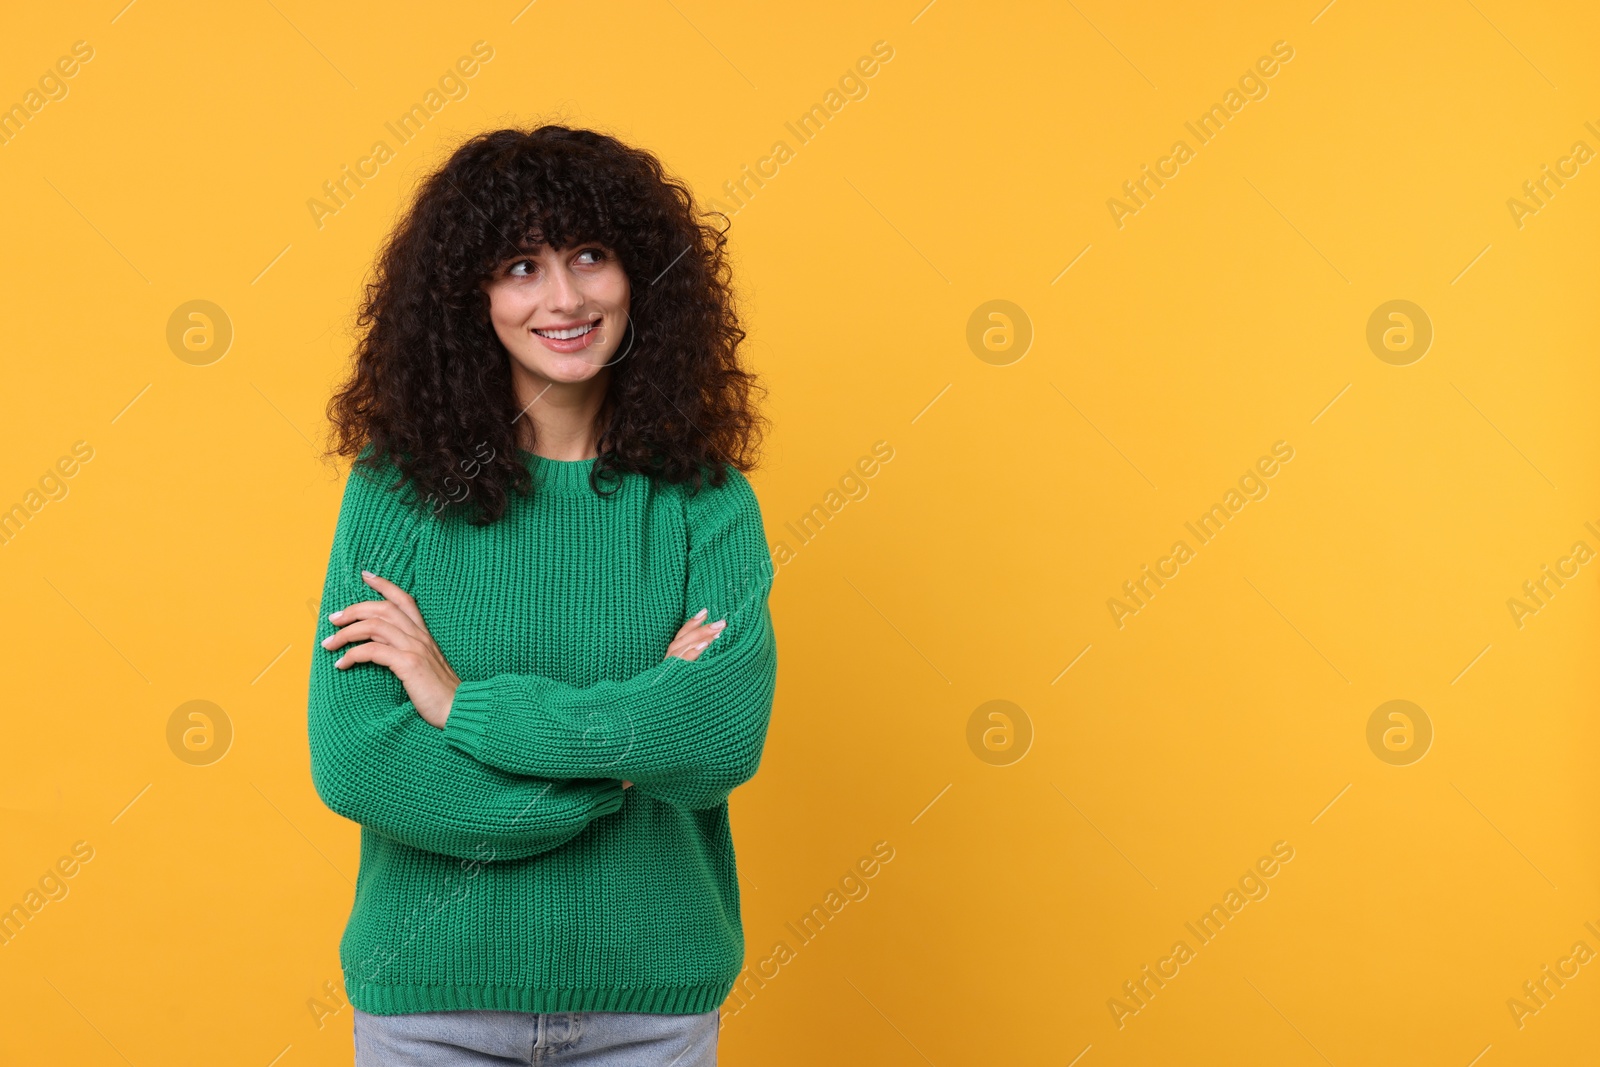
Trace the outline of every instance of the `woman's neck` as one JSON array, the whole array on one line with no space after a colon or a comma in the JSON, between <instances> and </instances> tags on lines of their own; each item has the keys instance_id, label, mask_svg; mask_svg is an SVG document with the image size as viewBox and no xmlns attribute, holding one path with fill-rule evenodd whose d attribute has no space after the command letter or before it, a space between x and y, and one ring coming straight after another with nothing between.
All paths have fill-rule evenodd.
<instances>
[{"instance_id":1,"label":"woman's neck","mask_svg":"<svg viewBox=\"0 0 1600 1067\"><path fill-rule=\"evenodd\" d=\"M514 373L513 377L521 411L516 427L519 448L551 460L570 461L594 458L598 453L599 419L606 406L609 372L603 369L599 375L585 381L565 383L536 379Z\"/></svg>"}]
</instances>

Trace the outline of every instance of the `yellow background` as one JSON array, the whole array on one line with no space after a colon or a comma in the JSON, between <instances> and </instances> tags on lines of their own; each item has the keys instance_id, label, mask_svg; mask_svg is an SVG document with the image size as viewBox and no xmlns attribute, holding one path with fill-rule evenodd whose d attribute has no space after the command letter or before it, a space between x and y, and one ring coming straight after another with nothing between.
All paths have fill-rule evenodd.
<instances>
[{"instance_id":1,"label":"yellow background","mask_svg":"<svg viewBox=\"0 0 1600 1067\"><path fill-rule=\"evenodd\" d=\"M794 548L774 587L781 681L761 774L733 800L750 965L786 941L793 956L726 1013L725 1064L1542 1064L1582 1061L1600 1038L1600 964L1591 962L1520 1026L1506 1002L1599 928L1593 562L1519 627L1506 603L1581 540L1600 551L1594 302L1600 164L1590 162L1520 228L1506 203L1600 124L1595 14L1583 5L1472 2L1200 5L824 3L785 9L690 0L632 4L326 5L294 0L222 5L108 2L19 8L0 41L0 104L16 101L79 39L95 54L0 152L6 352L0 506L18 505L77 440L94 455L0 552L8 685L0 907L18 902L77 840L95 854L0 954L7 1063L348 1064L350 1008L326 998L356 871L358 828L323 808L308 779L304 706L310 641L342 480L316 457L365 271L416 180L472 131L546 119L600 127L650 148L706 198L788 140L794 156L733 215L735 267L775 430L755 478L771 539ZM481 39L495 57L321 229L305 205ZM1106 605L1280 439L1295 457L1121 629ZM1366 345L1368 316L1395 298L1424 308L1435 336L1423 359L1391 366ZM168 317L194 298L219 304L235 330L223 359L191 366L167 346ZM220 706L235 734L222 760L194 767L168 748L167 721L190 699ZM1396 698L1423 708L1435 737L1421 761L1388 764L1366 742L1373 709ZM1295 52L1214 141L1199 147L1185 129L1280 40ZM990 299L1017 304L1034 330L1023 358L980 359L965 340L972 312ZM1185 930L1280 840L1295 853L1208 946ZM894 53L809 144L785 130L881 39ZM895 855L809 944L789 929L882 840ZM803 548L788 530L881 441L894 456ZM1106 202L1183 137L1195 156L1120 229ZM1183 938L1196 956L1120 1028L1107 1003ZM1011 749L969 745L970 719L992 699L1015 703Z\"/></svg>"}]
</instances>

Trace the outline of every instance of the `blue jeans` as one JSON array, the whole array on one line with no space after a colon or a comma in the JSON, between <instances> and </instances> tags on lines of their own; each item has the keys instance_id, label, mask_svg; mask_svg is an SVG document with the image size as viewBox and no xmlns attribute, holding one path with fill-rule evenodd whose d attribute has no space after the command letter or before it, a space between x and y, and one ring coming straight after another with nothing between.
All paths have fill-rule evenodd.
<instances>
[{"instance_id":1,"label":"blue jeans","mask_svg":"<svg viewBox=\"0 0 1600 1067\"><path fill-rule=\"evenodd\" d=\"M668 1014L609 1012L531 1013L495 1010L442 1011L393 1015L372 1015L354 1008L355 1067L476 1067L550 1064L556 1067L715 1067L719 1030L719 1009L697 1014Z\"/></svg>"}]
</instances>

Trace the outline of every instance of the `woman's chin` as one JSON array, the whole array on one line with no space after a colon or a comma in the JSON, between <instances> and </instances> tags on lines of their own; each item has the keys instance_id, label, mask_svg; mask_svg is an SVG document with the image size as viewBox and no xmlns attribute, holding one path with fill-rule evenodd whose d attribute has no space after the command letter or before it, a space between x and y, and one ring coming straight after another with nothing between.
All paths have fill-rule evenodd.
<instances>
[{"instance_id":1,"label":"woman's chin","mask_svg":"<svg viewBox=\"0 0 1600 1067\"><path fill-rule=\"evenodd\" d=\"M574 384L592 379L603 370L611 354L607 352L597 352L593 347L580 352L567 355L545 352L538 353L535 359L521 361L524 368L536 376L553 383L562 384Z\"/></svg>"}]
</instances>

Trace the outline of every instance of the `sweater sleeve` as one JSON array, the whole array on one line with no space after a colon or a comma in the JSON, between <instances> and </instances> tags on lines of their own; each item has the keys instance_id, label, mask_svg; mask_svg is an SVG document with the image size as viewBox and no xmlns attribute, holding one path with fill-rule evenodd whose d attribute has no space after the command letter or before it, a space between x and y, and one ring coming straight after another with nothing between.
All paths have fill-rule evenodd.
<instances>
[{"instance_id":1,"label":"sweater sleeve","mask_svg":"<svg viewBox=\"0 0 1600 1067\"><path fill-rule=\"evenodd\" d=\"M460 684L443 732L447 743L487 765L512 773L558 777L603 776L631 780L636 791L682 808L703 809L723 803L734 789L755 775L761 758L775 691L777 650L768 599L774 575L756 495L740 471L730 468L721 488L705 484L685 501L688 541L684 620L704 606L708 621L727 618L727 626L693 661L671 657L630 678L574 687L536 674L505 673Z\"/></svg>"},{"instance_id":2,"label":"sweater sleeve","mask_svg":"<svg viewBox=\"0 0 1600 1067\"><path fill-rule=\"evenodd\" d=\"M325 650L319 642L337 629L327 615L353 603L381 598L360 577L365 568L411 592L424 518L421 509L400 503L401 490L389 491L382 476L359 466L352 469L345 488L327 569L310 671L308 728L312 779L319 796L330 809L381 834L422 850L468 859L520 859L549 851L578 835L594 818L619 810L624 802L621 781L601 774L591 781L572 781L514 775L471 758L444 742L442 732L421 717L398 678L383 664L364 662L342 669L333 666L343 649ZM385 463L389 483L397 471Z\"/></svg>"}]
</instances>

